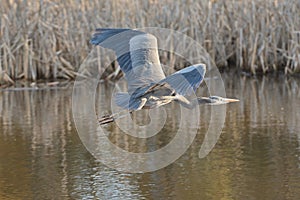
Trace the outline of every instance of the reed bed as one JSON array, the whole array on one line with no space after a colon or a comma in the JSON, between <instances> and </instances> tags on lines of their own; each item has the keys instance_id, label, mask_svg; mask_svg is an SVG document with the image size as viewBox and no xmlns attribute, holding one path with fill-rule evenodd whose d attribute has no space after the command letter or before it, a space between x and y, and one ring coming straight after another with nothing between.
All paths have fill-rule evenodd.
<instances>
[{"instance_id":1,"label":"reed bed","mask_svg":"<svg viewBox=\"0 0 300 200\"><path fill-rule=\"evenodd\" d=\"M281 0L238 0L234 1L216 0L195 1L189 0L180 0L175 2L170 0L162 1L149 1L105 0L101 1L93 0L64 1L52 0L35 1L31 0L7 0L0 3L0 83L13 83L18 79L35 80L42 79L74 79L77 74L77 70L92 48L89 42L91 34L96 27L124 27L128 28L151 27L158 27L174 29L190 36L204 47L218 67L238 68L253 73L266 73L276 71L283 71L287 74L300 73L300 0L294 0L285 1ZM167 54L162 54L162 60L166 60ZM100 65L104 65L103 61L99 61Z\"/></svg>"}]
</instances>

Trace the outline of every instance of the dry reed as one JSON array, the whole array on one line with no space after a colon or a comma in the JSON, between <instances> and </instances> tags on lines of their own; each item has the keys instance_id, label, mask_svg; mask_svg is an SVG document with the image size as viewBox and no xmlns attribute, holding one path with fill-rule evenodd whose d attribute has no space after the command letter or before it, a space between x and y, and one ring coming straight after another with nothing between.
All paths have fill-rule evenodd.
<instances>
[{"instance_id":1,"label":"dry reed","mask_svg":"<svg viewBox=\"0 0 300 200\"><path fill-rule=\"evenodd\" d=\"M158 27L174 29L186 34L200 43L207 51L218 67L240 68L251 73L279 71L283 71L287 74L300 72L300 0L294 0L287 1L281 0L254 0L250 1L246 0L227 1L223 0L207 0L203 1L181 0L175 2L170 0L162 1L146 1L108 0L100 1L92 0L86 1L82 0L76 1L67 0L61 1L6 0L1 3L0 10L0 83L12 83L17 79L26 79L34 81L38 79L55 79L59 78L74 79L79 66L90 51L91 47L88 42L93 31L97 27ZM98 63L103 64L103 60Z\"/></svg>"}]
</instances>

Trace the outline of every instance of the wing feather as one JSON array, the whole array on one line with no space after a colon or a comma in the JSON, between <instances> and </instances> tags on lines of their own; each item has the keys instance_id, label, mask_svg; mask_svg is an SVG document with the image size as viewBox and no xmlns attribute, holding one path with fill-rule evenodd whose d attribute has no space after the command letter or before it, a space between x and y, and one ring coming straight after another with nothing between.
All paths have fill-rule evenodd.
<instances>
[{"instance_id":1,"label":"wing feather","mask_svg":"<svg viewBox=\"0 0 300 200\"><path fill-rule=\"evenodd\" d=\"M105 48L108 48L114 50L117 56L117 59L121 69L125 73L125 77L128 83L128 90L129 94L134 93L136 89L147 86L151 83L156 83L165 78L164 72L162 70L161 65L159 59L157 47L157 40L155 36L140 31L128 29L117 29L101 28L96 30L90 42L95 45L99 45Z\"/></svg>"},{"instance_id":2,"label":"wing feather","mask_svg":"<svg viewBox=\"0 0 300 200\"><path fill-rule=\"evenodd\" d=\"M183 69L167 77L159 82L159 84L161 84L166 83L170 85L170 87L174 89L176 93L185 96L185 95L189 95L196 91L196 90L200 85L204 78L205 72L206 72L206 68L204 64L197 64L199 65L194 65Z\"/></svg>"}]
</instances>

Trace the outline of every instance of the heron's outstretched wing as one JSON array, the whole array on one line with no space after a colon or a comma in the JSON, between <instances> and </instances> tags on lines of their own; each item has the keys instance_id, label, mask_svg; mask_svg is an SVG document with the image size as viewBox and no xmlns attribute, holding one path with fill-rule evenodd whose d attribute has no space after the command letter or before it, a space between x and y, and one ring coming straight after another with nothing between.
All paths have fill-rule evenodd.
<instances>
[{"instance_id":1,"label":"heron's outstretched wing","mask_svg":"<svg viewBox=\"0 0 300 200\"><path fill-rule=\"evenodd\" d=\"M170 87L174 89L177 94L184 95L182 96L188 95L196 91L196 90L199 86L203 80L206 70L206 68L204 64L198 64L196 65L190 66L179 71L169 76L162 80L157 84L161 85L166 83L171 86Z\"/></svg>"},{"instance_id":2,"label":"heron's outstretched wing","mask_svg":"<svg viewBox=\"0 0 300 200\"><path fill-rule=\"evenodd\" d=\"M117 59L122 71L125 73L125 77L128 83L128 91L131 95L137 88L144 87L152 83L156 83L165 78L159 59L157 47L157 40L155 36L140 31L128 29L101 29L97 29L91 40L91 44L97 45L114 50L117 56Z\"/></svg>"}]
</instances>

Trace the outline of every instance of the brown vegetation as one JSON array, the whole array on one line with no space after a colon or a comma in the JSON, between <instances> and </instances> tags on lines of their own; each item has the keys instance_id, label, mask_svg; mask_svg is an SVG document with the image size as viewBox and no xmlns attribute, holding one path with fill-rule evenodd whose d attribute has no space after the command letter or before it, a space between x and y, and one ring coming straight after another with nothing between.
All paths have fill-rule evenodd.
<instances>
[{"instance_id":1,"label":"brown vegetation","mask_svg":"<svg viewBox=\"0 0 300 200\"><path fill-rule=\"evenodd\" d=\"M119 0L109 1L85 0L77 1L70 0L62 1L7 0L0 3L0 82L12 83L17 79L27 79L31 80L44 79L55 79L60 78L73 79L81 63L88 54L91 48L89 41L91 34L96 27L160 27L174 29L186 34L200 43L208 52L218 67L237 67L250 72L254 74L258 72L283 71L287 74L300 72L300 0L294 0L287 1L281 0L268 1L258 0L238 0L234 1L216 0L197 1L187 0L173 1L169 0L163 1L135 1Z\"/></svg>"}]
</instances>

